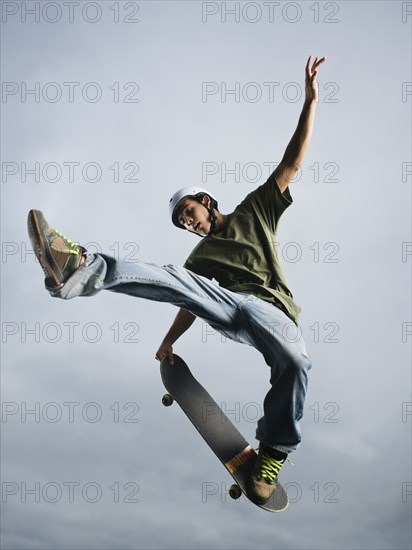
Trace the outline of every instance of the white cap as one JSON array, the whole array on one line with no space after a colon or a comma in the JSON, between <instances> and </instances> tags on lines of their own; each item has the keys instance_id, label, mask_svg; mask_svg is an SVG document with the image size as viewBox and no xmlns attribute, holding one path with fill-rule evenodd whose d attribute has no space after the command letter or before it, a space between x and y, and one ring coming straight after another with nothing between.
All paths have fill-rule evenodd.
<instances>
[{"instance_id":1,"label":"white cap","mask_svg":"<svg viewBox=\"0 0 412 550\"><path fill-rule=\"evenodd\" d=\"M176 212L180 202L184 199L190 197L194 198L200 194L206 194L210 197L217 202L214 196L207 190L203 188L197 187L184 187L176 192L172 197L169 202L169 210L172 221L174 225L180 228L183 228L177 220L176 216Z\"/></svg>"}]
</instances>

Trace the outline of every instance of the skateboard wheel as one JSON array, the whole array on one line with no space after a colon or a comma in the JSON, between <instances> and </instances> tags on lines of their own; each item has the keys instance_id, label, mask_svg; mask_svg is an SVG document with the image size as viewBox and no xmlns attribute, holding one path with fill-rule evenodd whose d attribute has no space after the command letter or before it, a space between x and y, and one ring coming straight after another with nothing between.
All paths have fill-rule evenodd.
<instances>
[{"instance_id":1,"label":"skateboard wheel","mask_svg":"<svg viewBox=\"0 0 412 550\"><path fill-rule=\"evenodd\" d=\"M164 406L168 407L168 406L172 405L173 401L174 401L171 395L169 394L165 394L162 398L162 402Z\"/></svg>"},{"instance_id":2,"label":"skateboard wheel","mask_svg":"<svg viewBox=\"0 0 412 550\"><path fill-rule=\"evenodd\" d=\"M242 492L240 488L237 484L234 484L230 486L229 490L229 494L231 498L236 499L240 498Z\"/></svg>"}]
</instances>

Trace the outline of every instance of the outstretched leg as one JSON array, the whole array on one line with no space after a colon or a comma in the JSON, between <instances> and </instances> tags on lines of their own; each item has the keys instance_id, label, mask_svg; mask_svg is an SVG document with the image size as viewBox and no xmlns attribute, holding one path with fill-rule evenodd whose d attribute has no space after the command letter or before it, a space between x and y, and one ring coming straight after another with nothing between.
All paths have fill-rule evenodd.
<instances>
[{"instance_id":1,"label":"outstretched leg","mask_svg":"<svg viewBox=\"0 0 412 550\"><path fill-rule=\"evenodd\" d=\"M215 329L236 340L238 307L243 297L218 286L211 281L184 268L172 265L162 266L140 262L119 261L105 254L87 254L85 249L65 237L58 231L50 227L41 212L33 210L29 214L28 227L33 248L46 276L45 285L51 296L67 299L82 296L92 296L103 290L107 290L156 301L166 302L188 310L206 321Z\"/></svg>"}]
</instances>

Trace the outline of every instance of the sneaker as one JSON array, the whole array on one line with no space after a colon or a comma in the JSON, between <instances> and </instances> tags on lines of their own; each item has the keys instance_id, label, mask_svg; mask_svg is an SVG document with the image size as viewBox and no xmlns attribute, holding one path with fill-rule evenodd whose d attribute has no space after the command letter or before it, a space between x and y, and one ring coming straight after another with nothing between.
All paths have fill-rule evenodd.
<instances>
[{"instance_id":1,"label":"sneaker","mask_svg":"<svg viewBox=\"0 0 412 550\"><path fill-rule=\"evenodd\" d=\"M269 500L276 487L276 483L278 479L279 472L287 458L287 454L266 446L261 443L259 447L259 453L250 478L248 488L252 498L254 498L258 504L264 504Z\"/></svg>"},{"instance_id":2,"label":"sneaker","mask_svg":"<svg viewBox=\"0 0 412 550\"><path fill-rule=\"evenodd\" d=\"M85 249L64 236L58 231L50 227L41 211L35 210L30 210L28 217L28 229L29 235L33 249L46 277L45 281L46 287L55 288L63 285L76 269L80 266Z\"/></svg>"}]
</instances>

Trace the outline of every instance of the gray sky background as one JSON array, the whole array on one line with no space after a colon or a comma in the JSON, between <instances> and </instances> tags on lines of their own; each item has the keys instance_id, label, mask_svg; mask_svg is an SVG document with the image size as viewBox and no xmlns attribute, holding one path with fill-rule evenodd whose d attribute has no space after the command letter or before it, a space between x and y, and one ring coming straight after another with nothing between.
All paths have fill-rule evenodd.
<instances>
[{"instance_id":1,"label":"gray sky background","mask_svg":"<svg viewBox=\"0 0 412 550\"><path fill-rule=\"evenodd\" d=\"M107 2L72 4L72 19L65 3L38 2L39 21L27 14L22 2L2 2L2 401L2 544L5 549L275 548L280 549L407 549L411 543L411 385L410 381L411 301L410 289L411 139L411 2L279 2L226 2ZM301 172L290 188L294 201L281 220L278 236L286 279L302 309L301 326L313 363L303 425L303 444L281 472L292 502L286 514L268 514L243 499L236 503L225 496L232 479L197 434L178 406L162 407L163 388L154 355L175 314L174 307L108 293L67 302L51 299L43 289L42 273L31 252L25 221L29 208L43 209L50 223L77 242L136 261L182 264L198 240L171 225L166 205L173 191L185 185L204 185L218 196L222 212L230 212L249 192L268 178L270 164L279 162L297 124L303 101L304 66L309 54L328 57L319 71L319 99L312 142ZM269 371L256 350L220 338L198 320L174 347L253 445L256 420L268 385ZM234 88L239 83L239 99L221 92ZM238 8L239 20L223 13L225 9ZM201 97L204 82L217 93ZM23 94L38 83L39 97ZM39 180L25 170L39 165ZM74 82L72 102L66 82ZM73 163L74 176L70 182L68 163ZM92 102L97 85L102 98ZM238 175L223 173L238 166ZM57 89L62 98L52 102ZM37 416L26 411L37 407Z\"/></svg>"}]
</instances>

